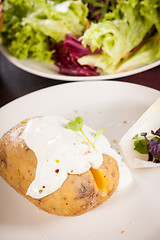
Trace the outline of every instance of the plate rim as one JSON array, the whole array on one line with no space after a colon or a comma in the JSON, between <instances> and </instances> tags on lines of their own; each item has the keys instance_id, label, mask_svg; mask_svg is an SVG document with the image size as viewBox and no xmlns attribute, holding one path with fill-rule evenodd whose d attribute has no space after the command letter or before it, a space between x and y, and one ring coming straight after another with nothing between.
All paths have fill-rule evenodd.
<instances>
[{"instance_id":1,"label":"plate rim","mask_svg":"<svg viewBox=\"0 0 160 240\"><path fill-rule=\"evenodd\" d=\"M75 85L75 86L83 84L89 85L96 84L101 84L108 85L106 84L121 85L125 85L132 86L144 89L153 91L157 94L159 93L160 95L160 91L156 89L146 86L135 83L128 82L114 81L110 80L106 81L101 80L99 81L91 81L69 82L65 82L62 84L58 84L40 89L27 93L5 104L1 107L0 108L0 112L4 110L3 109L16 102L20 101L21 99L28 98L26 97L33 95L31 96L38 94L42 92L48 91L49 89L56 88L62 88L67 85Z\"/></svg>"},{"instance_id":2,"label":"plate rim","mask_svg":"<svg viewBox=\"0 0 160 240\"><path fill-rule=\"evenodd\" d=\"M150 64L145 65L131 70L129 71L125 71L120 73L114 74L103 75L95 76L87 76L89 77L83 76L73 76L58 74L60 73L55 74L53 68L53 74L41 72L38 71L25 66L25 61L27 60L20 60L11 55L7 49L1 43L0 45L0 51L5 58L11 63L20 69L32 74L52 80L71 81L94 81L107 80L118 79L124 77L130 76L149 70L156 67L160 65L160 59ZM37 61L33 59L33 61L34 61L36 62Z\"/></svg>"},{"instance_id":3,"label":"plate rim","mask_svg":"<svg viewBox=\"0 0 160 240\"><path fill-rule=\"evenodd\" d=\"M128 82L112 81L98 81L94 82L93 81L89 82L72 82L51 86L34 91L18 98L5 105L1 108L0 109L0 115L2 115L7 111L12 108L12 104L15 104L14 107L17 107L17 104L26 102L27 98L31 96L33 98L40 94L44 92L44 95L46 95L48 90L50 95L52 93L52 89L57 89L57 88L61 89L65 89L67 86L68 90L70 86L72 86L78 90L78 87L81 85L84 89L87 85L88 87L92 85L93 87L94 88L99 85L101 89L104 86L110 86L112 89L112 86L116 87L117 86L121 86L127 88L134 89L134 92L138 87L138 89L143 90L145 95L147 94L145 93L151 92L154 98L154 94L158 96L160 92L157 90L152 88L137 84ZM123 229L127 231L125 236L124 234L124 237L129 235L130 237L130 230L128 227L128 231L124 228L129 226L128 225L124 226L118 225L118 227L116 230L116 236L119 235L117 236L121 235L123 239L123 237L119 231L119 229L121 230ZM93 215L83 215L85 220L90 218ZM47 230L48 230L50 234L50 227L46 230L45 226L44 229L44 233L48 233ZM90 235L90 228L86 236L87 238L89 236L93 238L95 238ZM99 207L99 215L97 216L101 216L102 211ZM97 234L96 237L97 240L99 236ZM94 215L94 212L90 212L90 213ZM71 235L70 239L74 239ZM106 234L106 231L103 231L104 234ZM63 240L63 237L58 238ZM3 227L2 223L0 227ZM11 233L13 231L7 231ZM40 231L41 235L43 231ZM37 232L35 234L39 235L37 233ZM4 107L9 106L6 108ZM16 226L15 229L17 229ZM98 231L97 230L96 235L97 233ZM4 113L3 111L4 108ZM78 217L77 220L78 222ZM59 224L58 227L59 229ZM158 232L159 234L159 229ZM66 238L69 239L68 237ZM52 238L47 238L50 239ZM67 235L68 236L68 232Z\"/></svg>"}]
</instances>

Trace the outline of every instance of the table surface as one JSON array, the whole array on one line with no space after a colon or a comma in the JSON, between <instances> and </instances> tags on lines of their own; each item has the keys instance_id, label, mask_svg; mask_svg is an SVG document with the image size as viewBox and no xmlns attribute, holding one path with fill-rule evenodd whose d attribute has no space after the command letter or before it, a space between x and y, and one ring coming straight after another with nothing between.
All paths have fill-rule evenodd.
<instances>
[{"instance_id":1,"label":"table surface","mask_svg":"<svg viewBox=\"0 0 160 240\"><path fill-rule=\"evenodd\" d=\"M45 88L51 86L68 83L70 81L64 81L49 79L37 76L24 71L18 68L11 63L0 53L0 107L22 96L37 90ZM150 70L130 76L121 78L120 79L116 79L116 81L119 81L133 83L149 87L155 89L160 90L160 66L159 66Z\"/></svg>"}]
</instances>

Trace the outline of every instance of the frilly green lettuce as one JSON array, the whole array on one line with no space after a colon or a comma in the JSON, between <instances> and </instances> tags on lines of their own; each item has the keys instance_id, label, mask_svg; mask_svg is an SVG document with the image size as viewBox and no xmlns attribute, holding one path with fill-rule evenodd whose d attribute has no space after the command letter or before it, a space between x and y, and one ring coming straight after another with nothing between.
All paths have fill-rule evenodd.
<instances>
[{"instance_id":1,"label":"frilly green lettuce","mask_svg":"<svg viewBox=\"0 0 160 240\"><path fill-rule=\"evenodd\" d=\"M99 68L102 72L106 72L109 74L118 73L133 69L137 67L139 67L152 63L160 58L160 39L159 35L157 35L145 42L143 45L136 53L121 60L117 65L114 65L114 60L110 56L106 54L88 55L81 57L78 61L80 64L85 65L90 64L88 65L93 65Z\"/></svg>"},{"instance_id":2,"label":"frilly green lettuce","mask_svg":"<svg viewBox=\"0 0 160 240\"><path fill-rule=\"evenodd\" d=\"M116 70L118 72L122 72L126 70L131 68L134 69L134 68L142 66L148 64L152 63L158 59L160 58L160 36L158 35L149 40L134 54L130 57L125 59L122 61L120 63L117 67Z\"/></svg>"},{"instance_id":3,"label":"frilly green lettuce","mask_svg":"<svg viewBox=\"0 0 160 240\"><path fill-rule=\"evenodd\" d=\"M2 42L14 56L20 59L24 59L30 57L36 57L40 60L50 61L53 53L49 48L49 40L59 42L65 39L66 34L72 34L78 37L82 35L85 29L86 24L88 20L87 19L88 10L86 6L80 1L71 1L67 12L62 12L56 11L55 6L56 1L32 0L5 0L4 5L5 14L4 15L4 21L2 30L1 35Z\"/></svg>"},{"instance_id":4,"label":"frilly green lettuce","mask_svg":"<svg viewBox=\"0 0 160 240\"><path fill-rule=\"evenodd\" d=\"M95 55L85 56L79 59L79 63L83 65L88 64L93 64L101 69L105 72L110 74L128 67L133 67L149 63L156 60L156 59L160 58L160 49L159 45L160 43L158 35L160 34L160 0L143 0L139 2L138 0L130 0L128 1L118 1L118 5L116 9L111 13L107 13L101 22L97 23L92 23L90 27L84 34L81 38L83 44L85 47L88 43L92 51L99 49L103 50L103 54ZM155 27L155 31L157 35L156 40L145 42L141 49L134 54L129 58L124 58L129 52L140 44L153 27Z\"/></svg>"}]
</instances>

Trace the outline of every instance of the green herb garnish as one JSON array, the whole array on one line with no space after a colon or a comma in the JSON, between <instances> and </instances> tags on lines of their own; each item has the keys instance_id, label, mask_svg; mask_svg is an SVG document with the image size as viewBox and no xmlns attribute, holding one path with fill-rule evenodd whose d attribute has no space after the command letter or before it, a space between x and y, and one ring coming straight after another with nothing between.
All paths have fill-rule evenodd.
<instances>
[{"instance_id":1,"label":"green herb garnish","mask_svg":"<svg viewBox=\"0 0 160 240\"><path fill-rule=\"evenodd\" d=\"M134 150L135 150L140 153L143 154L147 154L148 153L147 144L149 140L147 139L143 139L139 140L136 140L134 143Z\"/></svg>"},{"instance_id":2,"label":"green herb garnish","mask_svg":"<svg viewBox=\"0 0 160 240\"><path fill-rule=\"evenodd\" d=\"M94 146L96 139L97 141L98 136L106 130L106 127L105 129L101 129L96 132L94 142L92 143L89 139L84 132L82 128L84 124L83 118L81 117L76 117L74 121L70 121L67 125L67 128L73 131L80 131L82 134L87 140L91 145L92 146L94 150L96 150L95 145Z\"/></svg>"},{"instance_id":3,"label":"green herb garnish","mask_svg":"<svg viewBox=\"0 0 160 240\"><path fill-rule=\"evenodd\" d=\"M81 131L82 129L82 127L84 124L83 118L79 117L75 117L77 118L73 121L71 121L67 124L67 128L72 130L73 131Z\"/></svg>"},{"instance_id":4,"label":"green herb garnish","mask_svg":"<svg viewBox=\"0 0 160 240\"><path fill-rule=\"evenodd\" d=\"M73 131L80 131L87 140L91 145L95 150L95 146L94 145L88 138L85 134L83 130L82 129L82 128L84 124L83 118L79 117L75 117L77 118L75 120L70 122L67 124L67 128Z\"/></svg>"},{"instance_id":5,"label":"green herb garnish","mask_svg":"<svg viewBox=\"0 0 160 240\"><path fill-rule=\"evenodd\" d=\"M144 132L140 134L141 136L146 137L148 135L146 134L148 133Z\"/></svg>"},{"instance_id":6,"label":"green herb garnish","mask_svg":"<svg viewBox=\"0 0 160 240\"><path fill-rule=\"evenodd\" d=\"M107 130L107 128L103 128L105 129L101 129L96 132L94 142L95 143L99 135L103 133L103 132Z\"/></svg>"}]
</instances>

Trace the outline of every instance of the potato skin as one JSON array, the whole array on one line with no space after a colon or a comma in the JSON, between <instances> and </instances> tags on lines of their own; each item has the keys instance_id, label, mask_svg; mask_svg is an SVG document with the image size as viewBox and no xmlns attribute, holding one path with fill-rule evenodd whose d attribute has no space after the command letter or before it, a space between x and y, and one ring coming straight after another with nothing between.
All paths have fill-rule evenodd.
<instances>
[{"instance_id":1,"label":"potato skin","mask_svg":"<svg viewBox=\"0 0 160 240\"><path fill-rule=\"evenodd\" d=\"M108 180L108 191L106 194L96 187L93 176L90 170L80 175L77 174L73 175L68 174L68 177L60 189L49 195L43 198L39 199L35 199L31 197L26 195L26 193L31 183L34 179L36 173L37 159L33 151L30 149L28 147L24 141L21 136L25 128L27 120L20 123L5 134L0 140L0 174L4 180L18 192L38 207L49 213L64 216L75 216L80 215L93 209L101 204L109 198L115 191L118 185L119 181L119 172L117 164L114 159L107 155L103 155L104 160L102 164L99 169L103 172L105 176Z\"/></svg>"}]
</instances>

